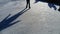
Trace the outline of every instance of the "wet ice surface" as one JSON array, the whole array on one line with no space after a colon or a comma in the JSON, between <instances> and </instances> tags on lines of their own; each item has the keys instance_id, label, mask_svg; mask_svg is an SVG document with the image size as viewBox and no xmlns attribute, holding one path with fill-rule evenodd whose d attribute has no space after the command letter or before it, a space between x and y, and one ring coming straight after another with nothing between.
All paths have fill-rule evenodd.
<instances>
[{"instance_id":1,"label":"wet ice surface","mask_svg":"<svg viewBox=\"0 0 60 34\"><path fill-rule=\"evenodd\" d=\"M21 20L21 21L5 29L1 31L0 30L0 34L60 34L60 12L56 10L55 11L52 7L52 9L48 7L47 3L40 2L36 3L34 3L34 0L31 0L31 9L30 9L21 15L14 21L12 22L18 21L16 20ZM0 6L1 6L0 11L0 21L2 21L7 15L11 14L11 16L10 17L18 13L25 8L25 4L26 4L25 0L20 0L16 1L12 0L14 1L9 0L8 2L8 0L4 1L5 0L0 0L1 1L6 3L4 4L3 2ZM58 6L57 7L58 9Z\"/></svg>"}]
</instances>

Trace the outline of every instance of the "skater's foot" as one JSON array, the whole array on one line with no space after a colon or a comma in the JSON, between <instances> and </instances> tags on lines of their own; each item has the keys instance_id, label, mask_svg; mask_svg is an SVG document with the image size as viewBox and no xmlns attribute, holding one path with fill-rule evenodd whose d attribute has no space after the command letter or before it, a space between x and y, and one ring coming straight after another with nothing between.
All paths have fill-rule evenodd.
<instances>
[{"instance_id":1,"label":"skater's foot","mask_svg":"<svg viewBox=\"0 0 60 34\"><path fill-rule=\"evenodd\" d=\"M30 6L29 9L31 8Z\"/></svg>"},{"instance_id":2,"label":"skater's foot","mask_svg":"<svg viewBox=\"0 0 60 34\"><path fill-rule=\"evenodd\" d=\"M26 8L27 8L27 7L26 6Z\"/></svg>"},{"instance_id":3,"label":"skater's foot","mask_svg":"<svg viewBox=\"0 0 60 34\"><path fill-rule=\"evenodd\" d=\"M60 11L60 8L57 10Z\"/></svg>"}]
</instances>

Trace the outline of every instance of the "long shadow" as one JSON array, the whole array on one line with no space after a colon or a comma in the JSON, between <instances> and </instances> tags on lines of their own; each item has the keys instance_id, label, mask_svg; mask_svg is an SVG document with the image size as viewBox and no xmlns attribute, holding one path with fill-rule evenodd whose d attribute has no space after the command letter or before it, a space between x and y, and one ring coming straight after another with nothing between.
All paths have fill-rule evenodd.
<instances>
[{"instance_id":1,"label":"long shadow","mask_svg":"<svg viewBox=\"0 0 60 34\"><path fill-rule=\"evenodd\" d=\"M35 0L35 3L40 2L38 1L49 3L54 3L52 4L60 5L60 0Z\"/></svg>"},{"instance_id":2,"label":"long shadow","mask_svg":"<svg viewBox=\"0 0 60 34\"><path fill-rule=\"evenodd\" d=\"M17 22L20 22L20 21L17 21L13 23L10 23L17 19L18 17L21 16L23 13L25 13L25 12L30 9L26 9L26 8L21 11L18 13L9 18L8 18L11 14L8 15L7 17L0 22L0 31L4 30L5 29L17 23ZM25 9L26 9L26 10Z\"/></svg>"}]
</instances>

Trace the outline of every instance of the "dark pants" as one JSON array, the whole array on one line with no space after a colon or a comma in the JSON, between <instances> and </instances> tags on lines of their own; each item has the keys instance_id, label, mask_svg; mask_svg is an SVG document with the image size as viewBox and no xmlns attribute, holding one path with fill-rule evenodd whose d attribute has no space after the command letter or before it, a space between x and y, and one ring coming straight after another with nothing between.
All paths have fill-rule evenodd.
<instances>
[{"instance_id":1,"label":"dark pants","mask_svg":"<svg viewBox=\"0 0 60 34\"><path fill-rule=\"evenodd\" d=\"M59 12L60 10L60 5L58 10Z\"/></svg>"},{"instance_id":2,"label":"dark pants","mask_svg":"<svg viewBox=\"0 0 60 34\"><path fill-rule=\"evenodd\" d=\"M26 8L29 7L30 9L30 0L26 0Z\"/></svg>"}]
</instances>

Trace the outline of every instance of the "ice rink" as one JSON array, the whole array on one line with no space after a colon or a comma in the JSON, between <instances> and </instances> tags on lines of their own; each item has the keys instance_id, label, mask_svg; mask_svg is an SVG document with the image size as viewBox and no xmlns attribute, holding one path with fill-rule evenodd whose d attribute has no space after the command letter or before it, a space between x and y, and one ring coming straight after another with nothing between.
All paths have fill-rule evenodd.
<instances>
[{"instance_id":1,"label":"ice rink","mask_svg":"<svg viewBox=\"0 0 60 34\"><path fill-rule=\"evenodd\" d=\"M0 31L0 34L60 34L60 12L58 11L59 6L56 5L57 9L55 11L54 8L51 8L48 6L48 3L44 3L44 2L37 2L37 3L34 3L35 2L35 0L31 0L31 9L29 9L28 8L24 10L25 7L26 7L26 0L0 0L0 23L7 23L6 25L4 25L6 28L4 28L2 29L2 28L0 28L1 31ZM12 25L9 26L9 24L12 24ZM12 23L14 23L13 25ZM8 15L9 15L9 16ZM6 17L7 17L7 18ZM6 18L6 19L5 18ZM5 19L5 20L4 20ZM1 25L1 24L0 25ZM8 26L7 25L8 25ZM1 26L0 27L1 27Z\"/></svg>"}]
</instances>

